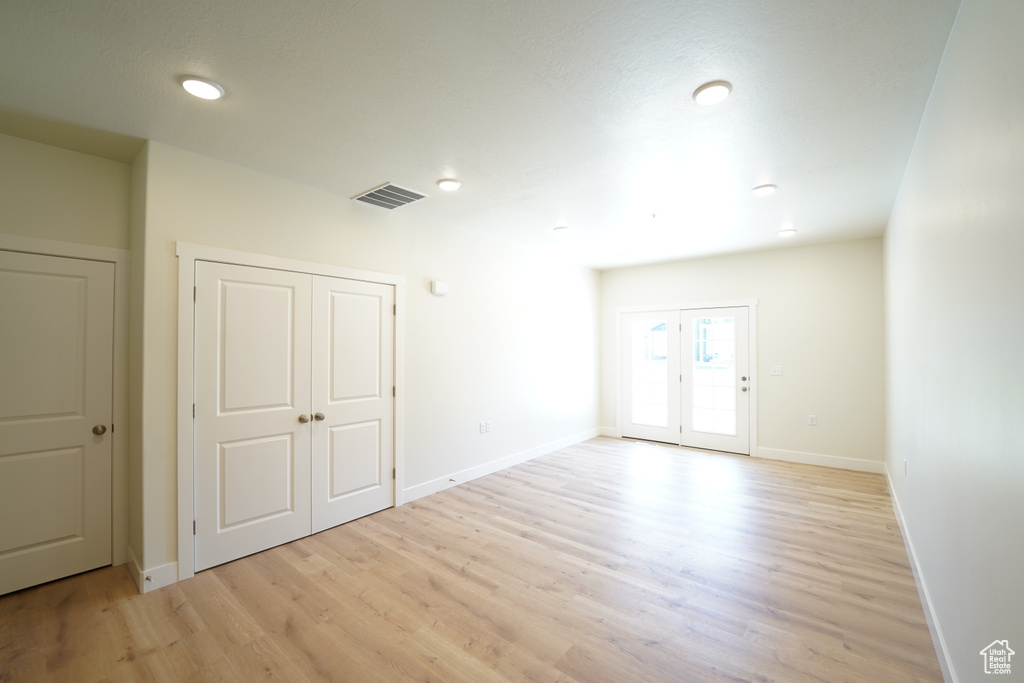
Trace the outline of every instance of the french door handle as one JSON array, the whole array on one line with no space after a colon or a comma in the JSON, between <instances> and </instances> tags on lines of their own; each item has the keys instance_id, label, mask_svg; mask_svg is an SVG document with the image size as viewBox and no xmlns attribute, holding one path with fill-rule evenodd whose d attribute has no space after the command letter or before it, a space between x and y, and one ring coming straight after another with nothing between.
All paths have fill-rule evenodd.
<instances>
[{"instance_id":1,"label":"french door handle","mask_svg":"<svg viewBox=\"0 0 1024 683\"><path fill-rule=\"evenodd\" d=\"M107 429L105 425L99 424L92 427L92 433L95 435L100 436L106 433Z\"/></svg>"},{"instance_id":2,"label":"french door handle","mask_svg":"<svg viewBox=\"0 0 1024 683\"><path fill-rule=\"evenodd\" d=\"M314 414L314 419L318 421L322 421L325 419L325 415L322 412L318 412Z\"/></svg>"},{"instance_id":3,"label":"french door handle","mask_svg":"<svg viewBox=\"0 0 1024 683\"><path fill-rule=\"evenodd\" d=\"M304 414L300 414L299 418L298 419L299 422L305 424L309 422L310 422L310 418L308 415Z\"/></svg>"},{"instance_id":4,"label":"french door handle","mask_svg":"<svg viewBox=\"0 0 1024 683\"><path fill-rule=\"evenodd\" d=\"M748 390L748 388L744 386L741 390L744 392L747 392Z\"/></svg>"}]
</instances>

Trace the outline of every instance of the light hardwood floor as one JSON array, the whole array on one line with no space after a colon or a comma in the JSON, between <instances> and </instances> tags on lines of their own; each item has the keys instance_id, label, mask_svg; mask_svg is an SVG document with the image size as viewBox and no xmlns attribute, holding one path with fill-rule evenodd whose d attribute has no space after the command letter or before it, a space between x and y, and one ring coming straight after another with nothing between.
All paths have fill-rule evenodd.
<instances>
[{"instance_id":1,"label":"light hardwood floor","mask_svg":"<svg viewBox=\"0 0 1024 683\"><path fill-rule=\"evenodd\" d=\"M169 587L139 596L123 567L108 568L0 597L0 681L468 681L830 681L942 681L941 676L883 476L598 438L452 489L205 572Z\"/></svg>"}]
</instances>

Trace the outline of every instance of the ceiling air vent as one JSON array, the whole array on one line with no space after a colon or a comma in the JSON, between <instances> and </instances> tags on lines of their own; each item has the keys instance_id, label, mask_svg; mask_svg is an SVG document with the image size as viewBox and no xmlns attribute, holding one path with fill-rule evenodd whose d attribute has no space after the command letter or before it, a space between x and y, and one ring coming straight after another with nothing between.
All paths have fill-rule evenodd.
<instances>
[{"instance_id":1,"label":"ceiling air vent","mask_svg":"<svg viewBox=\"0 0 1024 683\"><path fill-rule=\"evenodd\" d=\"M391 210L422 199L427 196L392 184L387 183L376 188L356 196L353 199Z\"/></svg>"}]
</instances>

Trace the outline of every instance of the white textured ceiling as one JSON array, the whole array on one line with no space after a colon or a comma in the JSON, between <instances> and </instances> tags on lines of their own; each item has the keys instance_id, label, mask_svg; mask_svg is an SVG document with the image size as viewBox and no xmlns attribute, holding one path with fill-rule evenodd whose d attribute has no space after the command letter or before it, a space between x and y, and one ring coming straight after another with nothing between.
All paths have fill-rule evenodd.
<instances>
[{"instance_id":1,"label":"white textured ceiling","mask_svg":"<svg viewBox=\"0 0 1024 683\"><path fill-rule=\"evenodd\" d=\"M401 210L423 219L558 253L580 264L602 267L780 246L779 225L788 221L799 231L794 243L838 240L882 234L960 0L381 0L87 0L3 0L0 4L0 107L12 118L39 117L171 144L352 197L387 180L433 196ZM182 73L212 77L228 90L225 100L210 103L186 96L176 82ZM715 108L698 107L690 97L697 85L716 78L733 82L733 95ZM463 190L443 196L433 183L444 175L463 179ZM780 187L771 199L754 199L749 189L767 181ZM572 229L555 234L551 228L564 219Z\"/></svg>"}]
</instances>

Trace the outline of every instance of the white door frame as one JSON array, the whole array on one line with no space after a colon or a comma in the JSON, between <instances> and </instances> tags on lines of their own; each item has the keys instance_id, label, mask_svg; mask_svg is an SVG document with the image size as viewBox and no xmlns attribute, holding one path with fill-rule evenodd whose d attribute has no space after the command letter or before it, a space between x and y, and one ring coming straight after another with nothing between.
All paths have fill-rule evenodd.
<instances>
[{"instance_id":1,"label":"white door frame","mask_svg":"<svg viewBox=\"0 0 1024 683\"><path fill-rule=\"evenodd\" d=\"M111 483L112 565L125 564L128 560L128 470L127 457L128 449L127 354L130 251L122 249L56 241L0 233L0 250L113 263L115 268L114 297L112 416L112 458Z\"/></svg>"},{"instance_id":2,"label":"white door frame","mask_svg":"<svg viewBox=\"0 0 1024 683\"><path fill-rule=\"evenodd\" d=\"M196 261L207 261L291 271L392 285L395 289L395 377L396 395L394 404L395 506L403 504L404 474L404 332L405 277L401 276L194 244L179 242L175 245L178 262L177 462L178 513L177 517L178 543L177 577L179 581L195 576L195 567L193 526L194 516L194 471L193 466L194 428L193 413L194 391L193 373L194 359L194 307L193 294Z\"/></svg>"},{"instance_id":3,"label":"white door frame","mask_svg":"<svg viewBox=\"0 0 1024 683\"><path fill-rule=\"evenodd\" d=\"M740 300L706 301L677 304L625 307L615 308L616 344L616 436L622 437L622 421L624 413L623 401L622 326L622 314L678 310L705 309L741 307L748 307L749 371L752 380L750 384L749 411L750 433L750 455L757 453L758 434L757 425L757 400L759 393L757 367L757 299L738 299Z\"/></svg>"}]
</instances>

